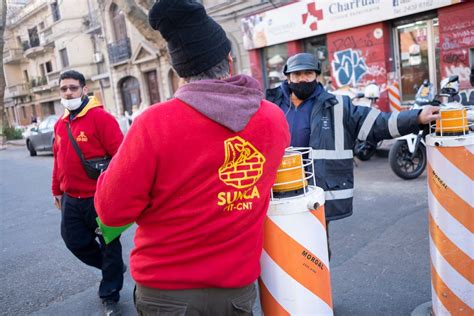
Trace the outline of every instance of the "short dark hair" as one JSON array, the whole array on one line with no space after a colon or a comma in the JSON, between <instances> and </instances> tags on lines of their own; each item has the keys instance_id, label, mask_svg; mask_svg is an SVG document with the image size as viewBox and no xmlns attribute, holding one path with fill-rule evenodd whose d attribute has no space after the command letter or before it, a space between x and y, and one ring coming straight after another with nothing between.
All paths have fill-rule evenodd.
<instances>
[{"instance_id":1,"label":"short dark hair","mask_svg":"<svg viewBox=\"0 0 474 316\"><path fill-rule=\"evenodd\" d=\"M59 78L59 84L62 80L67 79L71 79L78 80L79 82L81 87L83 87L86 85L86 81L84 75L74 70L69 70L62 73L61 74Z\"/></svg>"},{"instance_id":2,"label":"short dark hair","mask_svg":"<svg viewBox=\"0 0 474 316\"><path fill-rule=\"evenodd\" d=\"M196 75L188 77L182 78L187 82L210 79L220 79L225 78L230 76L230 66L229 62L227 58L226 58L211 68Z\"/></svg>"}]
</instances>

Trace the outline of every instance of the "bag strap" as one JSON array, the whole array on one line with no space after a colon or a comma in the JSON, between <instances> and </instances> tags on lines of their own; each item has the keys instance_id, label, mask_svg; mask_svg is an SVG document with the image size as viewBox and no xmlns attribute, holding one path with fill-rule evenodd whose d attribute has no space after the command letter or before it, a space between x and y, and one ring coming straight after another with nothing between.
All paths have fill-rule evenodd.
<instances>
[{"instance_id":1,"label":"bag strap","mask_svg":"<svg viewBox=\"0 0 474 316\"><path fill-rule=\"evenodd\" d=\"M83 165L85 164L85 160L84 156L77 143L74 139L72 134L69 122L66 123L67 126L69 139L70 139L74 149L79 157Z\"/></svg>"}]
</instances>

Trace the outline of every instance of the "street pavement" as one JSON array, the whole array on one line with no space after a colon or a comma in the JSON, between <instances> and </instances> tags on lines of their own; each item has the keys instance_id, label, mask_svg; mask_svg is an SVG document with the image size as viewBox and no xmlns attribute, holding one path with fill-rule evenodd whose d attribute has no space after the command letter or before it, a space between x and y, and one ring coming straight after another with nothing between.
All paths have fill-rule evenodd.
<instances>
[{"instance_id":1,"label":"street pavement","mask_svg":"<svg viewBox=\"0 0 474 316\"><path fill-rule=\"evenodd\" d=\"M380 155L367 162L360 162L355 170L354 216L330 223L331 247L332 251L331 270L332 288L335 316L353 315L409 315L417 306L430 300L430 287L427 208L426 174L415 180L407 181L396 177L390 170L387 158ZM59 233L60 215L53 205L50 190L53 158L51 154L40 154L36 157L29 157L25 146L8 144L7 149L0 151L1 224L0 229L1 252L0 261L0 281L3 286L0 291L0 315L101 315L101 303L96 294L100 278L100 272L78 261L64 246ZM135 315L132 298L133 282L127 270L121 304L125 315ZM123 234L124 259L128 263L133 241L134 227Z\"/></svg>"}]
</instances>

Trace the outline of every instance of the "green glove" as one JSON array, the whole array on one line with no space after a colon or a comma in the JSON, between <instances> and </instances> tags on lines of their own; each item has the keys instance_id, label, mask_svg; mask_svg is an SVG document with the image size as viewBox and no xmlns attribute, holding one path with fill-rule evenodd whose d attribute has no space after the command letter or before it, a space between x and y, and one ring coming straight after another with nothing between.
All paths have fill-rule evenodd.
<instances>
[{"instance_id":1,"label":"green glove","mask_svg":"<svg viewBox=\"0 0 474 316\"><path fill-rule=\"evenodd\" d=\"M96 219L98 226L98 232L96 229L96 233L101 234L105 240L106 244L108 244L118 237L120 234L130 227L133 223L128 224L123 226L116 227L108 226L104 225L99 218L98 216Z\"/></svg>"}]
</instances>

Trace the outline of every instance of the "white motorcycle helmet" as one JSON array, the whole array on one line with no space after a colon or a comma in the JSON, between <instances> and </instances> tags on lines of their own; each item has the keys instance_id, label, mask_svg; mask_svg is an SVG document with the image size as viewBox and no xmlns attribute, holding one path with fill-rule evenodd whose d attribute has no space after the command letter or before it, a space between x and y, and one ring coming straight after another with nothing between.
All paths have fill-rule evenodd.
<instances>
[{"instance_id":1,"label":"white motorcycle helmet","mask_svg":"<svg viewBox=\"0 0 474 316\"><path fill-rule=\"evenodd\" d=\"M459 93L459 78L456 74L456 76L451 76L442 80L440 84L440 88L441 92L442 95L453 96Z\"/></svg>"},{"instance_id":2,"label":"white motorcycle helmet","mask_svg":"<svg viewBox=\"0 0 474 316\"><path fill-rule=\"evenodd\" d=\"M376 84L372 83L365 87L364 94L365 98L370 99L378 99L380 96L380 90L378 86Z\"/></svg>"}]
</instances>

